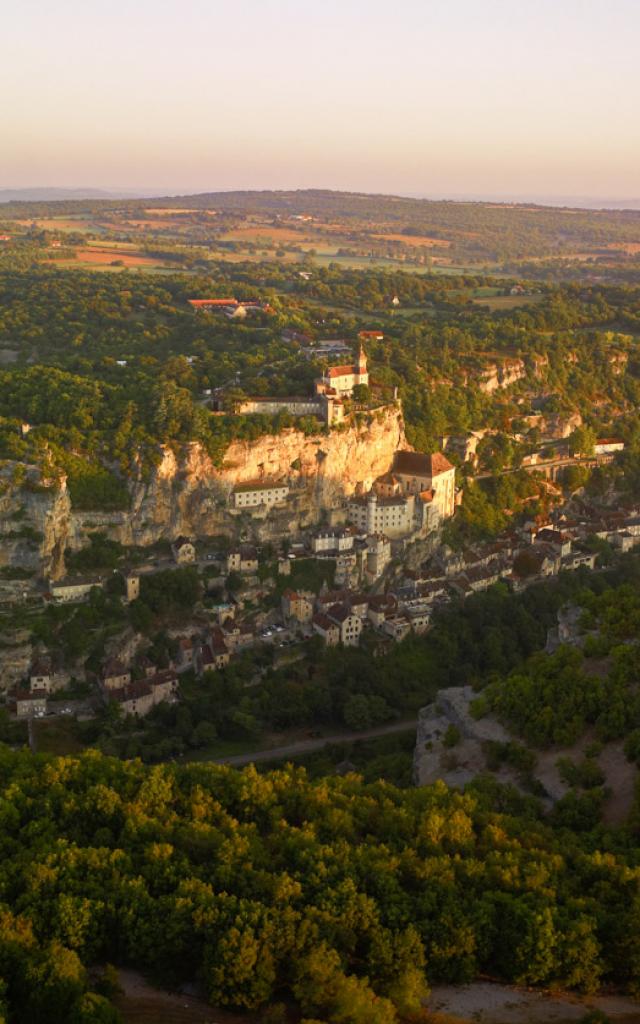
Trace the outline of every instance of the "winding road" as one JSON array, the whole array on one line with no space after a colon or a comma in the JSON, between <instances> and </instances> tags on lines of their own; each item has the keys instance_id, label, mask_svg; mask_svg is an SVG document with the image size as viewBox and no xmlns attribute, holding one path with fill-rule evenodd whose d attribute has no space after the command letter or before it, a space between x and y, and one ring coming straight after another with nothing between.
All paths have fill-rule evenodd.
<instances>
[{"instance_id":1,"label":"winding road","mask_svg":"<svg viewBox=\"0 0 640 1024\"><path fill-rule=\"evenodd\" d=\"M249 753L211 759L213 763L222 764L236 767L258 762L283 759L315 752L329 745L346 743L376 738L391 734L411 731L416 729L417 717L409 720L397 721L366 730L355 732L340 733L332 735L302 740L278 747L261 750Z\"/></svg>"}]
</instances>

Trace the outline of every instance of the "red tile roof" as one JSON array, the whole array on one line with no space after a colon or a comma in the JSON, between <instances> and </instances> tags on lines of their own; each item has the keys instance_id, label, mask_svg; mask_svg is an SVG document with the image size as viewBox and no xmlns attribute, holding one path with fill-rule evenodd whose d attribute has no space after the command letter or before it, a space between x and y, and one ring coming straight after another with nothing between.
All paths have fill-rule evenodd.
<instances>
[{"instance_id":1,"label":"red tile roof","mask_svg":"<svg viewBox=\"0 0 640 1024\"><path fill-rule=\"evenodd\" d=\"M342 365L340 366L330 367L325 375L331 379L349 375L359 375L358 367L354 365Z\"/></svg>"},{"instance_id":2,"label":"red tile roof","mask_svg":"<svg viewBox=\"0 0 640 1024\"><path fill-rule=\"evenodd\" d=\"M395 453L393 468L394 472L407 475L430 477L437 476L454 468L442 453L427 454L408 451L399 451Z\"/></svg>"},{"instance_id":3,"label":"red tile roof","mask_svg":"<svg viewBox=\"0 0 640 1024\"><path fill-rule=\"evenodd\" d=\"M337 625L333 622L323 613L317 613L312 620L313 624L324 631L331 629L338 629Z\"/></svg>"},{"instance_id":4,"label":"red tile roof","mask_svg":"<svg viewBox=\"0 0 640 1024\"><path fill-rule=\"evenodd\" d=\"M454 468L452 464L449 461L442 453L437 452L430 455L431 463L432 476L436 476L442 473L448 472Z\"/></svg>"}]
</instances>

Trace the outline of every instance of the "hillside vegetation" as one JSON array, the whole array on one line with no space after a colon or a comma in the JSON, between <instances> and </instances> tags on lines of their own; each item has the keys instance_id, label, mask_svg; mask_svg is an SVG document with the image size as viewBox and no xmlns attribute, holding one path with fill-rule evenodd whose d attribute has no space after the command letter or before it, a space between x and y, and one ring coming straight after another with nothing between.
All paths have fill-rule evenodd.
<instances>
[{"instance_id":1,"label":"hillside vegetation","mask_svg":"<svg viewBox=\"0 0 640 1024\"><path fill-rule=\"evenodd\" d=\"M5 752L0 761L2 827L0 883L0 967L7 1018L23 1023L111 1020L86 1011L87 967L108 961L135 966L168 983L197 978L215 1005L256 1009L287 993L305 1014L331 1022L387 1024L418 1011L430 980L467 981L482 971L510 981L592 990L607 982L633 989L640 980L638 944L639 874L633 828L626 834L592 833L583 840L568 831L553 832L513 797L511 815L494 813L488 794L451 794L442 785L405 792L383 782L366 786L355 776L310 783L299 768L258 776L255 771L199 766L146 768L137 762L122 763L91 752L78 759L49 760Z\"/></svg>"}]
</instances>

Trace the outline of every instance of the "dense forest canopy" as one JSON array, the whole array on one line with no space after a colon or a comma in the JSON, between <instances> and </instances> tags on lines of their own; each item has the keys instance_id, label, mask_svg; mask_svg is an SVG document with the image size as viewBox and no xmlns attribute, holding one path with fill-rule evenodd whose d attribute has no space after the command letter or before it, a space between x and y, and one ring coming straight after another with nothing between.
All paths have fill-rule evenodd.
<instances>
[{"instance_id":1,"label":"dense forest canopy","mask_svg":"<svg viewBox=\"0 0 640 1024\"><path fill-rule=\"evenodd\" d=\"M589 992L608 981L634 989L640 981L638 951L639 872L634 827L626 835L594 834L583 840L564 830L556 832L527 812L525 800L513 814L494 812L490 789L454 795L441 785L402 792L385 783L364 786L356 776L310 783L299 768L268 774L197 765L148 767L88 755L52 760L5 752L1 757L2 820L0 887L0 969L7 1020L38 1023L105 1020L104 1016L79 1015L89 984L86 968L108 961L136 966L170 983L198 979L215 1005L253 1009L289 993L305 1013L332 1022L388 1024L417 1011L431 981L465 982L482 972L521 983L559 985Z\"/></svg>"}]
</instances>

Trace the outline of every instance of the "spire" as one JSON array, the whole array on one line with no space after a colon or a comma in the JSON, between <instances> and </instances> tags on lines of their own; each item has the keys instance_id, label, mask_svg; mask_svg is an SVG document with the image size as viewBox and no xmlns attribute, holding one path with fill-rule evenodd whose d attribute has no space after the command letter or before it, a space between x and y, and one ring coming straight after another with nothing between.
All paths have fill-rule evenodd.
<instances>
[{"instance_id":1,"label":"spire","mask_svg":"<svg viewBox=\"0 0 640 1024\"><path fill-rule=\"evenodd\" d=\"M360 374L367 372L367 357L361 342L359 350L358 365L358 369Z\"/></svg>"}]
</instances>

